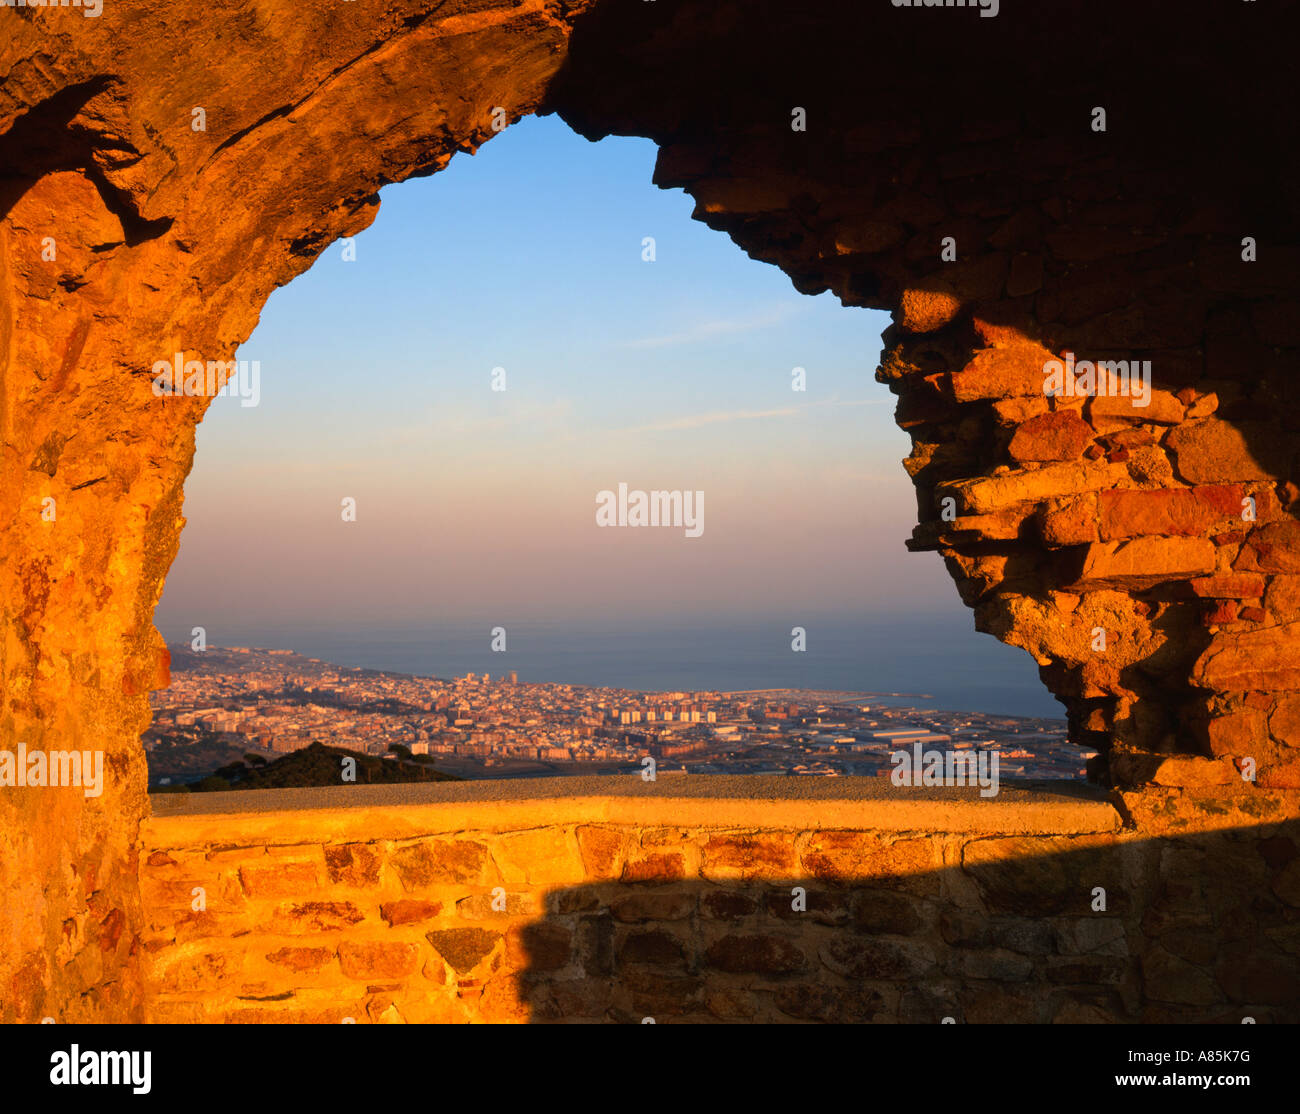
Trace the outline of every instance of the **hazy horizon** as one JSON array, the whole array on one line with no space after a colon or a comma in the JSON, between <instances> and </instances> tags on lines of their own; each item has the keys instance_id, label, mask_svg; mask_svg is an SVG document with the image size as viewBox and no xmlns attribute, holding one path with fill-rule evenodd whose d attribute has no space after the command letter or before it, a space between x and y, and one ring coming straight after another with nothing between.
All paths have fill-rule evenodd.
<instances>
[{"instance_id":1,"label":"hazy horizon","mask_svg":"<svg viewBox=\"0 0 1300 1114\"><path fill-rule=\"evenodd\" d=\"M521 682L547 682L648 691L725 690L781 687L883 693L908 692L929 695L924 708L1063 718L1063 709L1040 682L1025 653L974 631L968 612L935 615L814 616L806 627L806 651L791 651L790 624L771 618L702 623L585 624L507 623L506 651L493 652L488 628L460 623L381 629L278 627L225 628L235 637L207 643L211 647L247 646L268 649L288 649L335 664L449 679L472 671L498 677L516 670ZM163 631L171 645L190 645L190 630Z\"/></svg>"}]
</instances>

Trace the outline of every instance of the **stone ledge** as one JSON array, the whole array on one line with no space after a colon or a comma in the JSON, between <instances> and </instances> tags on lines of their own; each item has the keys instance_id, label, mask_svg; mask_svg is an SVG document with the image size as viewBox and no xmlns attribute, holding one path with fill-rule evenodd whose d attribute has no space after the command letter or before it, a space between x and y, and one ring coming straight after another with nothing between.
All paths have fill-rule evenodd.
<instances>
[{"instance_id":1,"label":"stone ledge","mask_svg":"<svg viewBox=\"0 0 1300 1114\"><path fill-rule=\"evenodd\" d=\"M977 789L898 788L881 778L741 777L664 774L653 784L632 776L523 779L453 783L374 785L151 796L153 814L143 832L147 847L265 842L308 842L414 838L429 833L469 830L503 830L586 823L779 830L856 830L1003 835L1065 835L1119 831L1122 819L1100 789L1074 782L1004 782L996 798L981 798Z\"/></svg>"}]
</instances>

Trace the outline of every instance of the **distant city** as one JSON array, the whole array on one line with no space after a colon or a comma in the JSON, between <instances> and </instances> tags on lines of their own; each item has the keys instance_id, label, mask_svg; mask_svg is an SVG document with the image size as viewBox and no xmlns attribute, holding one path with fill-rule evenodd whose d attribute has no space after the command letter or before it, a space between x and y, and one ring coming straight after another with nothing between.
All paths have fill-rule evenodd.
<instances>
[{"instance_id":1,"label":"distant city","mask_svg":"<svg viewBox=\"0 0 1300 1114\"><path fill-rule=\"evenodd\" d=\"M1082 780L1089 751L1070 744L1061 720L917 708L907 704L908 694L774 689L744 691L644 692L618 688L521 681L515 672L445 679L342 666L281 649L172 647L172 682L152 695L153 723L144 738L152 788L191 783L251 754L269 759L321 743L383 758L427 754L439 770L467 779L628 773L649 754L660 771L818 776L876 776L890 773L889 754L919 742L928 748L998 752L1002 777Z\"/></svg>"}]
</instances>

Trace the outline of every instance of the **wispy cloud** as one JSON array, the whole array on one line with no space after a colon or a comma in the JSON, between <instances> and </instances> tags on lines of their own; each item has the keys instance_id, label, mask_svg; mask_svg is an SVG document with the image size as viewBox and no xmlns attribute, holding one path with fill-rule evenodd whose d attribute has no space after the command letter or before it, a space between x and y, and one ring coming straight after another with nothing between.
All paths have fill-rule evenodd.
<instances>
[{"instance_id":1,"label":"wispy cloud","mask_svg":"<svg viewBox=\"0 0 1300 1114\"><path fill-rule=\"evenodd\" d=\"M642 349L651 349L706 341L717 337L755 331L780 324L802 313L806 307L793 303L781 303L758 314L742 317L716 319L700 322L681 331L663 335L638 338L619 343L614 347Z\"/></svg>"},{"instance_id":2,"label":"wispy cloud","mask_svg":"<svg viewBox=\"0 0 1300 1114\"><path fill-rule=\"evenodd\" d=\"M479 402L473 406L439 407L426 411L427 417L418 423L376 432L376 443L390 449L411 444L430 445L440 442L462 443L496 435L526 431L533 435L564 433L574 413L573 401L564 397L546 401L526 400L517 401L494 393L491 404ZM499 408L493 413L492 405Z\"/></svg>"},{"instance_id":3,"label":"wispy cloud","mask_svg":"<svg viewBox=\"0 0 1300 1114\"><path fill-rule=\"evenodd\" d=\"M816 408L881 405L891 399L840 400L833 398L794 406L762 410L744 410L722 411L678 417L658 422L612 431L621 434L681 430L697 428L704 426L743 421L788 417L794 416Z\"/></svg>"}]
</instances>

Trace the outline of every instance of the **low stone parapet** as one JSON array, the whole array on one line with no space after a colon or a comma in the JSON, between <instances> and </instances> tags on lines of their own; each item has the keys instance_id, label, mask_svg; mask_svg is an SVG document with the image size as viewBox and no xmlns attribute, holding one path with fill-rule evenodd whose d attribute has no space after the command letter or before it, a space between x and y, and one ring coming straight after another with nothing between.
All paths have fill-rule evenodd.
<instances>
[{"instance_id":1,"label":"low stone parapet","mask_svg":"<svg viewBox=\"0 0 1300 1114\"><path fill-rule=\"evenodd\" d=\"M155 796L141 859L150 1021L256 1022L693 1021L959 1022L1296 1021L1300 990L1300 869L1294 820L1244 826L1226 809L1209 810L1175 837L1155 838L1103 797L1079 785L1006 786L991 800L961 789L900 790L876 780L663 776L658 780L588 778Z\"/></svg>"}]
</instances>

